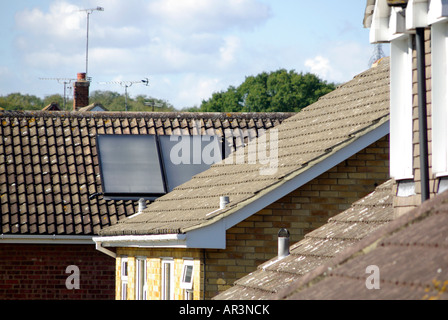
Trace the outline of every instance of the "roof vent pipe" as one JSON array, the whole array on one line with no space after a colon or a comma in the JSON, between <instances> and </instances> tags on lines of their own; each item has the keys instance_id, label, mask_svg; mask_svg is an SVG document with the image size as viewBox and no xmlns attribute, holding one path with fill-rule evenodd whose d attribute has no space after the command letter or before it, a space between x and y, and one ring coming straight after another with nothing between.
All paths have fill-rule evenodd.
<instances>
[{"instance_id":1,"label":"roof vent pipe","mask_svg":"<svg viewBox=\"0 0 448 320\"><path fill-rule=\"evenodd\" d=\"M145 199L141 198L140 197L138 204L138 213L141 213L146 207L146 203Z\"/></svg>"},{"instance_id":2,"label":"roof vent pipe","mask_svg":"<svg viewBox=\"0 0 448 320\"><path fill-rule=\"evenodd\" d=\"M284 228L281 228L278 233L278 259L281 259L289 255L289 240L290 234L288 230Z\"/></svg>"},{"instance_id":3,"label":"roof vent pipe","mask_svg":"<svg viewBox=\"0 0 448 320\"><path fill-rule=\"evenodd\" d=\"M220 209L224 209L229 202L229 197L227 196L221 196L220 199Z\"/></svg>"}]
</instances>

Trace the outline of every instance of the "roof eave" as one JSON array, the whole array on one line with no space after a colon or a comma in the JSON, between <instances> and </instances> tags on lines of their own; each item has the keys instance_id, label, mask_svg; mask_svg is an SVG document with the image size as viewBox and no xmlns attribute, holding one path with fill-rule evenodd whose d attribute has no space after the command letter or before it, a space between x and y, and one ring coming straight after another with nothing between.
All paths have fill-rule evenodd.
<instances>
[{"instance_id":1,"label":"roof eave","mask_svg":"<svg viewBox=\"0 0 448 320\"><path fill-rule=\"evenodd\" d=\"M353 136L348 140L332 150L323 157L316 159L305 167L286 177L269 188L261 192L256 196L231 208L225 212L197 225L187 228L182 228L178 234L144 235L105 235L92 239L96 242L106 246L111 247L180 248L225 249L226 245L226 230L234 226L281 198L312 180L385 136L389 133L389 116L385 116L361 132Z\"/></svg>"}]
</instances>

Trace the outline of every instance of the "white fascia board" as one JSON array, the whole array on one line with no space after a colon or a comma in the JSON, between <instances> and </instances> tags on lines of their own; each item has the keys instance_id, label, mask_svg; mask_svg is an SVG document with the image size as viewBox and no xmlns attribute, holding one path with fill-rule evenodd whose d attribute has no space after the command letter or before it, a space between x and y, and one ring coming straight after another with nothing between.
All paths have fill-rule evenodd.
<instances>
[{"instance_id":1,"label":"white fascia board","mask_svg":"<svg viewBox=\"0 0 448 320\"><path fill-rule=\"evenodd\" d=\"M106 236L94 237L93 240L96 244L100 243L102 247L129 247L152 248L163 248L167 247L172 248L186 248L186 234L162 234L160 235L132 235L110 236Z\"/></svg>"},{"instance_id":2,"label":"white fascia board","mask_svg":"<svg viewBox=\"0 0 448 320\"><path fill-rule=\"evenodd\" d=\"M92 236L80 236L58 235L10 235L0 234L0 244L4 243L27 244L90 244L94 244L94 241L92 240Z\"/></svg>"},{"instance_id":3,"label":"white fascia board","mask_svg":"<svg viewBox=\"0 0 448 320\"><path fill-rule=\"evenodd\" d=\"M389 119L371 131L358 138L348 145L337 151L332 155L310 167L309 169L294 177L285 181L279 186L274 188L270 191L218 221L210 225L187 232L187 247L225 249L225 238L226 230L234 226L300 187L337 165L385 136L389 133Z\"/></svg>"},{"instance_id":4,"label":"white fascia board","mask_svg":"<svg viewBox=\"0 0 448 320\"><path fill-rule=\"evenodd\" d=\"M195 229L187 232L187 247L190 248L213 249L226 249L226 218L219 220L214 223L201 228Z\"/></svg>"},{"instance_id":5,"label":"white fascia board","mask_svg":"<svg viewBox=\"0 0 448 320\"><path fill-rule=\"evenodd\" d=\"M411 179L413 176L413 147L412 136L413 138L412 126L413 122L412 97L413 84L412 79L412 46L411 37L401 39L397 39L391 42L391 51L390 72L391 76L390 87L390 120L391 124L390 133L390 175L397 180L406 179Z\"/></svg>"},{"instance_id":6,"label":"white fascia board","mask_svg":"<svg viewBox=\"0 0 448 320\"><path fill-rule=\"evenodd\" d=\"M432 100L432 163L432 171L436 176L443 175L448 171L448 112L447 108L448 102L448 95L447 91L448 83L448 64L447 60L448 50L448 23L436 23L432 25L431 41L432 63L432 88L431 92Z\"/></svg>"}]
</instances>

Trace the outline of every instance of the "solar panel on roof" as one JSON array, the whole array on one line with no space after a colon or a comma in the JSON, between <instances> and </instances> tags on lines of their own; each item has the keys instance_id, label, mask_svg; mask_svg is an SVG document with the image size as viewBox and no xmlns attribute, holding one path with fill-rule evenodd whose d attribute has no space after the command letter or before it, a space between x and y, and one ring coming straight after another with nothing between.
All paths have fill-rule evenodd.
<instances>
[{"instance_id":1,"label":"solar panel on roof","mask_svg":"<svg viewBox=\"0 0 448 320\"><path fill-rule=\"evenodd\" d=\"M230 148L226 145L224 149L220 136L211 136L203 135L193 136L187 135L183 136L129 135L98 135L97 141L104 198L115 200L137 199L142 198L153 200L189 180L195 175L206 170L213 164L221 160L230 153Z\"/></svg>"},{"instance_id":2,"label":"solar panel on roof","mask_svg":"<svg viewBox=\"0 0 448 320\"><path fill-rule=\"evenodd\" d=\"M157 197L166 193L166 187L161 164L161 160L155 135L98 135L97 140L97 144L100 162L103 191L105 197L113 199L117 197L121 199L145 197Z\"/></svg>"},{"instance_id":3,"label":"solar panel on roof","mask_svg":"<svg viewBox=\"0 0 448 320\"><path fill-rule=\"evenodd\" d=\"M185 135L183 136L172 135L170 136L159 136L162 156L167 182L167 186L169 191L189 180L195 175L208 169L211 164L221 161L225 155L229 153L228 148L223 151L221 141L221 137L217 136L198 135L194 136Z\"/></svg>"}]
</instances>

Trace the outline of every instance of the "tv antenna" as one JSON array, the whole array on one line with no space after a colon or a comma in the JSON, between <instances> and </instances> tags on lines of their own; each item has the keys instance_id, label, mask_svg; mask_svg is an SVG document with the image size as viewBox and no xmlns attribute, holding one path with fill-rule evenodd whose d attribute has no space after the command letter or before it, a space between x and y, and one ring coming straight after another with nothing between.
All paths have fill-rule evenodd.
<instances>
[{"instance_id":1,"label":"tv antenna","mask_svg":"<svg viewBox=\"0 0 448 320\"><path fill-rule=\"evenodd\" d=\"M376 43L374 46L373 52L371 57L369 61L369 67L370 67L377 61L384 57L386 57L385 56L382 45L381 43Z\"/></svg>"},{"instance_id":2,"label":"tv antenna","mask_svg":"<svg viewBox=\"0 0 448 320\"><path fill-rule=\"evenodd\" d=\"M152 108L152 112L156 111L155 110L155 107L159 108L163 108L164 106L164 104L160 102L152 101L148 101L150 102L144 102L144 105ZM165 103L166 105L166 101L164 101Z\"/></svg>"},{"instance_id":3,"label":"tv antenna","mask_svg":"<svg viewBox=\"0 0 448 320\"><path fill-rule=\"evenodd\" d=\"M127 98L128 94L127 93L127 89L133 85L139 83L144 84L147 86L149 86L149 82L148 78L145 78L145 79L138 81L115 81L103 82L99 82L99 84L117 84L125 88L125 111L128 111Z\"/></svg>"},{"instance_id":4,"label":"tv antenna","mask_svg":"<svg viewBox=\"0 0 448 320\"><path fill-rule=\"evenodd\" d=\"M59 83L64 85L64 104L63 108L65 111L66 103L66 93L67 85L71 83L72 81L76 81L78 79L64 78L38 78L41 80L54 80L58 82Z\"/></svg>"}]
</instances>

